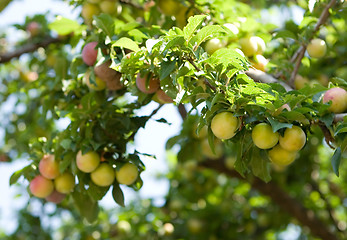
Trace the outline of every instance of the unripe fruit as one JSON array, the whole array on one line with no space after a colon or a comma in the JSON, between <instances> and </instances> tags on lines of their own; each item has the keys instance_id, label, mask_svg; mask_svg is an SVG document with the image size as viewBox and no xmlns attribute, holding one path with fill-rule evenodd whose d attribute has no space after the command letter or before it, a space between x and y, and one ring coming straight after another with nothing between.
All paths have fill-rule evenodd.
<instances>
[{"instance_id":1,"label":"unripe fruit","mask_svg":"<svg viewBox=\"0 0 347 240\"><path fill-rule=\"evenodd\" d=\"M140 72L137 76L136 80L136 84L139 90L144 93L149 94L155 93L159 88L160 87L160 83L159 79L155 78L153 78L151 74L147 74L143 77L141 77ZM147 79L148 81L148 85L147 83ZM149 78L151 79L148 80L148 78Z\"/></svg>"},{"instance_id":2,"label":"unripe fruit","mask_svg":"<svg viewBox=\"0 0 347 240\"><path fill-rule=\"evenodd\" d=\"M201 220L194 218L190 218L192 219L189 219L187 223L188 229L191 233L196 234L200 233L202 229L204 224L203 223Z\"/></svg>"},{"instance_id":3,"label":"unripe fruit","mask_svg":"<svg viewBox=\"0 0 347 240\"><path fill-rule=\"evenodd\" d=\"M260 55L264 53L266 48L266 45L263 39L257 36L253 36L252 38L251 36L251 40L256 42L257 44L257 49L256 54L259 54Z\"/></svg>"},{"instance_id":4,"label":"unripe fruit","mask_svg":"<svg viewBox=\"0 0 347 240\"><path fill-rule=\"evenodd\" d=\"M115 70L110 68L111 62L110 60L99 65L94 68L95 75L105 82L108 90L118 90L122 88L123 88L123 86L120 81L121 77L121 73L116 71Z\"/></svg>"},{"instance_id":5,"label":"unripe fruit","mask_svg":"<svg viewBox=\"0 0 347 240\"><path fill-rule=\"evenodd\" d=\"M66 172L57 177L54 181L54 183L56 191L61 192L59 193L67 194L73 191L75 184L75 177L70 173L68 173Z\"/></svg>"},{"instance_id":6,"label":"unripe fruit","mask_svg":"<svg viewBox=\"0 0 347 240\"><path fill-rule=\"evenodd\" d=\"M273 147L278 143L279 137L279 133L277 132L273 132L272 127L268 124L264 123L260 123L253 128L252 133L252 139L254 143L258 148L263 149L268 149Z\"/></svg>"},{"instance_id":7,"label":"unripe fruit","mask_svg":"<svg viewBox=\"0 0 347 240\"><path fill-rule=\"evenodd\" d=\"M331 101L331 104L328 110L331 112L336 113L342 113L346 111L347 109L347 91L341 88L337 87L333 88L332 88L326 91L323 97L323 103L327 103Z\"/></svg>"},{"instance_id":8,"label":"unripe fruit","mask_svg":"<svg viewBox=\"0 0 347 240\"><path fill-rule=\"evenodd\" d=\"M304 87L305 87L305 85L310 83L309 79L305 77L303 77L300 75L296 75L295 79L294 80L294 84L296 89L300 89Z\"/></svg>"},{"instance_id":9,"label":"unripe fruit","mask_svg":"<svg viewBox=\"0 0 347 240\"><path fill-rule=\"evenodd\" d=\"M90 3L87 3L82 6L82 10L81 14L87 24L90 24L92 22L93 18L93 16L99 14L100 12L99 8L95 5Z\"/></svg>"},{"instance_id":10,"label":"unripe fruit","mask_svg":"<svg viewBox=\"0 0 347 240\"><path fill-rule=\"evenodd\" d=\"M284 135L279 137L279 143L282 148L288 151L298 151L303 148L306 142L306 135L305 133L300 127L296 126L292 126L292 128L288 128L284 131Z\"/></svg>"},{"instance_id":11,"label":"unripe fruit","mask_svg":"<svg viewBox=\"0 0 347 240\"><path fill-rule=\"evenodd\" d=\"M77 153L76 160L77 168L83 172L89 173L95 170L98 166L100 162L100 158L98 154L95 152L91 151L83 155L82 156L82 151L80 151Z\"/></svg>"},{"instance_id":12,"label":"unripe fruit","mask_svg":"<svg viewBox=\"0 0 347 240\"><path fill-rule=\"evenodd\" d=\"M263 56L258 54L254 56L254 61L252 65L255 68L262 71L266 71L266 67L269 61Z\"/></svg>"},{"instance_id":13,"label":"unripe fruit","mask_svg":"<svg viewBox=\"0 0 347 240\"><path fill-rule=\"evenodd\" d=\"M211 129L214 135L218 138L223 140L224 139L229 139L233 137L236 133L236 131L239 126L239 121L237 117L234 117L232 113L228 112L221 112L214 116L211 122Z\"/></svg>"},{"instance_id":14,"label":"unripe fruit","mask_svg":"<svg viewBox=\"0 0 347 240\"><path fill-rule=\"evenodd\" d=\"M105 0L103 1L99 4L101 11L108 14L112 14L116 12L117 7L115 2L113 1L109 1Z\"/></svg>"},{"instance_id":15,"label":"unripe fruit","mask_svg":"<svg viewBox=\"0 0 347 240\"><path fill-rule=\"evenodd\" d=\"M82 52L82 59L86 65L87 64L89 66L93 66L95 63L97 59L98 49L97 51L96 47L98 43L96 41L88 43L83 47Z\"/></svg>"},{"instance_id":16,"label":"unripe fruit","mask_svg":"<svg viewBox=\"0 0 347 240\"><path fill-rule=\"evenodd\" d=\"M312 39L308 45L307 46L307 51L310 57L315 58L320 58L324 56L326 54L327 48L325 41L321 39Z\"/></svg>"},{"instance_id":17,"label":"unripe fruit","mask_svg":"<svg viewBox=\"0 0 347 240\"><path fill-rule=\"evenodd\" d=\"M225 23L223 26L227 28L235 35L236 35L240 32L239 31L238 27L231 23Z\"/></svg>"},{"instance_id":18,"label":"unripe fruit","mask_svg":"<svg viewBox=\"0 0 347 240\"><path fill-rule=\"evenodd\" d=\"M39 164L39 170L42 176L48 179L53 179L59 176L60 172L59 171L59 164L55 159L54 155L50 155L44 155Z\"/></svg>"},{"instance_id":19,"label":"unripe fruit","mask_svg":"<svg viewBox=\"0 0 347 240\"><path fill-rule=\"evenodd\" d=\"M54 188L53 182L51 180L47 179L40 175L37 175L30 183L29 188L32 194L37 197L40 198L45 198L47 197L53 192Z\"/></svg>"},{"instance_id":20,"label":"unripe fruit","mask_svg":"<svg viewBox=\"0 0 347 240\"><path fill-rule=\"evenodd\" d=\"M218 38L214 38L209 40L208 40L205 45L205 51L210 55L211 55L216 51L224 47L224 43L219 39Z\"/></svg>"},{"instance_id":21,"label":"unripe fruit","mask_svg":"<svg viewBox=\"0 0 347 240\"><path fill-rule=\"evenodd\" d=\"M298 152L292 151L288 151L284 149L279 145L277 145L272 149L268 151L268 154L271 161L275 164L281 166L286 166L293 162L295 160L297 153Z\"/></svg>"},{"instance_id":22,"label":"unripe fruit","mask_svg":"<svg viewBox=\"0 0 347 240\"><path fill-rule=\"evenodd\" d=\"M136 180L138 176L138 170L136 166L134 164L130 163L126 163L117 171L116 172L116 177L117 181L121 184L129 185L133 184Z\"/></svg>"},{"instance_id":23,"label":"unripe fruit","mask_svg":"<svg viewBox=\"0 0 347 240\"><path fill-rule=\"evenodd\" d=\"M87 71L84 76L84 79L83 79L85 83L88 87L91 90L100 91L105 89L106 87L106 82L102 80L102 79L97 76L95 76L95 82L91 82L90 76L91 72L89 71Z\"/></svg>"},{"instance_id":24,"label":"unripe fruit","mask_svg":"<svg viewBox=\"0 0 347 240\"><path fill-rule=\"evenodd\" d=\"M219 140L214 142L214 150L215 150L214 154L209 144L208 139L204 139L201 143L202 153L205 157L212 159L217 159L221 157L222 157L223 153L223 148L221 143Z\"/></svg>"},{"instance_id":25,"label":"unripe fruit","mask_svg":"<svg viewBox=\"0 0 347 240\"><path fill-rule=\"evenodd\" d=\"M289 105L287 104L285 104L280 107L281 108L276 109L276 110L273 114L273 116L278 116L280 113L281 115L281 113L285 108L287 111L291 111L291 109Z\"/></svg>"},{"instance_id":26,"label":"unripe fruit","mask_svg":"<svg viewBox=\"0 0 347 240\"><path fill-rule=\"evenodd\" d=\"M66 196L66 195L59 192L55 190L50 194L50 195L45 198L47 201L52 202L57 204L61 203Z\"/></svg>"},{"instance_id":27,"label":"unripe fruit","mask_svg":"<svg viewBox=\"0 0 347 240\"><path fill-rule=\"evenodd\" d=\"M103 163L99 165L98 168L91 173L91 178L94 183L95 184L99 186L105 187L109 186L114 182L115 176L115 172L113 168L108 164L107 163Z\"/></svg>"},{"instance_id":28,"label":"unripe fruit","mask_svg":"<svg viewBox=\"0 0 347 240\"><path fill-rule=\"evenodd\" d=\"M174 15L176 19L176 23L179 28L183 29L184 27L187 23L188 18L194 15L194 10L193 8L189 8L182 5L176 3L176 5L180 5L179 11L175 14Z\"/></svg>"},{"instance_id":29,"label":"unripe fruit","mask_svg":"<svg viewBox=\"0 0 347 240\"><path fill-rule=\"evenodd\" d=\"M158 2L158 6L161 12L166 15L168 16L172 16L174 15L180 10L181 4L180 4L174 0L159 0Z\"/></svg>"}]
</instances>

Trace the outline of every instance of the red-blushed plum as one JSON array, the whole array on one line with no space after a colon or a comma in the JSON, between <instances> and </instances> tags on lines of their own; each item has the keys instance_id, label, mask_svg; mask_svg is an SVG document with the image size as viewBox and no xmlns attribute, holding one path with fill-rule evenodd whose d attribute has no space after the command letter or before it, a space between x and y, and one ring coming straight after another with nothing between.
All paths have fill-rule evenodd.
<instances>
[{"instance_id":1,"label":"red-blushed plum","mask_svg":"<svg viewBox=\"0 0 347 240\"><path fill-rule=\"evenodd\" d=\"M136 84L139 90L144 93L149 94L155 93L159 88L160 86L160 82L158 78L153 78L152 75L148 74L147 74L143 76L142 77L140 73L137 76L136 80Z\"/></svg>"},{"instance_id":2,"label":"red-blushed plum","mask_svg":"<svg viewBox=\"0 0 347 240\"><path fill-rule=\"evenodd\" d=\"M337 87L333 88L332 88L326 91L323 97L323 103L327 103L331 101L331 104L328 110L331 112L336 113L342 113L346 111L347 109L347 91L341 88Z\"/></svg>"},{"instance_id":3,"label":"red-blushed plum","mask_svg":"<svg viewBox=\"0 0 347 240\"><path fill-rule=\"evenodd\" d=\"M160 104L173 103L173 99L166 94L163 90L159 89L158 89L153 97L153 99L156 99Z\"/></svg>"},{"instance_id":4,"label":"red-blushed plum","mask_svg":"<svg viewBox=\"0 0 347 240\"><path fill-rule=\"evenodd\" d=\"M77 168L83 172L89 173L95 170L98 166L100 162L100 157L97 152L91 151L90 151L82 155L82 151L80 151L77 153L76 160Z\"/></svg>"},{"instance_id":5,"label":"red-blushed plum","mask_svg":"<svg viewBox=\"0 0 347 240\"><path fill-rule=\"evenodd\" d=\"M58 204L62 202L65 199L66 195L55 190L50 194L50 195L45 198L47 201Z\"/></svg>"},{"instance_id":6,"label":"red-blushed plum","mask_svg":"<svg viewBox=\"0 0 347 240\"><path fill-rule=\"evenodd\" d=\"M31 37L33 37L37 36L40 32L42 27L40 26L42 25L35 21L32 22L30 22L27 26L26 30L27 30Z\"/></svg>"},{"instance_id":7,"label":"red-blushed plum","mask_svg":"<svg viewBox=\"0 0 347 240\"><path fill-rule=\"evenodd\" d=\"M40 159L39 166L39 170L42 176L43 176L48 179L53 179L59 176L60 173L59 168L59 164L57 160L56 162L54 155L48 154L46 156L45 154L41 160Z\"/></svg>"},{"instance_id":8,"label":"red-blushed plum","mask_svg":"<svg viewBox=\"0 0 347 240\"><path fill-rule=\"evenodd\" d=\"M44 176L38 175L32 180L31 181L29 187L31 193L36 197L41 198L45 198L49 196L53 191L54 190L54 186L53 181L43 177Z\"/></svg>"},{"instance_id":9,"label":"red-blushed plum","mask_svg":"<svg viewBox=\"0 0 347 240\"><path fill-rule=\"evenodd\" d=\"M98 42L95 41L93 42L88 43L83 47L82 52L82 59L85 64L89 66L93 66L96 63L98 51L96 48Z\"/></svg>"}]
</instances>

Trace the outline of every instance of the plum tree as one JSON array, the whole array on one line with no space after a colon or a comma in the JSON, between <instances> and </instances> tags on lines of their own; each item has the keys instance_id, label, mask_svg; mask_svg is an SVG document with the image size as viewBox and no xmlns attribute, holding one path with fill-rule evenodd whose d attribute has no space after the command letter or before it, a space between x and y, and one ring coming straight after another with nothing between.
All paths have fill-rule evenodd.
<instances>
[{"instance_id":1,"label":"plum tree","mask_svg":"<svg viewBox=\"0 0 347 240\"><path fill-rule=\"evenodd\" d=\"M297 152L295 151L289 151L281 147L281 145L276 145L275 147L268 151L268 154L271 161L275 164L279 166L286 166L290 164L295 160L297 156Z\"/></svg>"},{"instance_id":2,"label":"plum tree","mask_svg":"<svg viewBox=\"0 0 347 240\"><path fill-rule=\"evenodd\" d=\"M140 91L147 94L151 94L156 92L159 88L160 86L160 80L154 77L150 74L145 74L144 76L139 73L136 78L136 85Z\"/></svg>"},{"instance_id":3,"label":"plum tree","mask_svg":"<svg viewBox=\"0 0 347 240\"><path fill-rule=\"evenodd\" d=\"M231 112L221 112L214 116L211 122L211 129L214 135L218 138L223 140L224 139L229 139L231 138L235 135L240 123L238 118L234 116Z\"/></svg>"},{"instance_id":4,"label":"plum tree","mask_svg":"<svg viewBox=\"0 0 347 240\"><path fill-rule=\"evenodd\" d=\"M30 186L29 184L30 192L36 197L41 198L45 198L49 196L53 191L54 190L54 186L52 181L40 175L37 175L35 178L30 181Z\"/></svg>"},{"instance_id":5,"label":"plum tree","mask_svg":"<svg viewBox=\"0 0 347 240\"><path fill-rule=\"evenodd\" d=\"M115 171L109 164L105 163L101 163L90 175L92 180L96 185L104 187L110 186L114 181L115 177Z\"/></svg>"},{"instance_id":6,"label":"plum tree","mask_svg":"<svg viewBox=\"0 0 347 240\"><path fill-rule=\"evenodd\" d=\"M38 22L34 21L28 24L26 29L29 34L30 34L30 37L34 37L40 34L42 28L40 24Z\"/></svg>"},{"instance_id":7,"label":"plum tree","mask_svg":"<svg viewBox=\"0 0 347 240\"><path fill-rule=\"evenodd\" d=\"M55 190L63 194L67 194L73 191L75 184L75 178L71 173L65 172L56 178L54 181Z\"/></svg>"},{"instance_id":8,"label":"plum tree","mask_svg":"<svg viewBox=\"0 0 347 240\"><path fill-rule=\"evenodd\" d=\"M98 44L98 42L94 42L96 41L88 43L83 47L82 52L82 59L84 62L86 64L90 66L94 65L97 59L97 56L98 52L96 48L96 47Z\"/></svg>"},{"instance_id":9,"label":"plum tree","mask_svg":"<svg viewBox=\"0 0 347 240\"><path fill-rule=\"evenodd\" d=\"M89 173L95 170L98 166L100 162L100 157L97 152L90 151L84 154L83 155L81 150L77 153L76 158L76 164L79 170L80 170L83 172Z\"/></svg>"},{"instance_id":10,"label":"plum tree","mask_svg":"<svg viewBox=\"0 0 347 240\"><path fill-rule=\"evenodd\" d=\"M39 168L40 174L44 177L48 179L54 179L60 175L59 166L59 162L55 160L55 159L54 155L48 154L46 155L44 155L39 164Z\"/></svg>"},{"instance_id":11,"label":"plum tree","mask_svg":"<svg viewBox=\"0 0 347 240\"><path fill-rule=\"evenodd\" d=\"M298 126L295 126L295 125L290 128L286 128L283 135L284 136L280 136L279 141L280 146L284 149L288 151L297 151L301 150L304 146L306 142L306 135L304 131Z\"/></svg>"},{"instance_id":12,"label":"plum tree","mask_svg":"<svg viewBox=\"0 0 347 240\"><path fill-rule=\"evenodd\" d=\"M336 87L337 88L332 88L328 90L324 93L323 99L323 103L329 103L331 100L331 104L329 108L329 111L336 113L342 113L346 111L347 109L347 91L342 88Z\"/></svg>"},{"instance_id":13,"label":"plum tree","mask_svg":"<svg viewBox=\"0 0 347 240\"><path fill-rule=\"evenodd\" d=\"M277 132L273 132L272 128L269 124L265 123L259 123L253 128L252 133L252 139L254 144L259 148L264 149L268 149L273 147L278 143L279 137L279 133Z\"/></svg>"},{"instance_id":14,"label":"plum tree","mask_svg":"<svg viewBox=\"0 0 347 240\"><path fill-rule=\"evenodd\" d=\"M120 169L116 170L116 178L119 184L130 185L134 183L138 177L139 174L138 169L134 164L130 163L125 163Z\"/></svg>"},{"instance_id":15,"label":"plum tree","mask_svg":"<svg viewBox=\"0 0 347 240\"><path fill-rule=\"evenodd\" d=\"M326 44L324 40L315 38L314 40L313 38L307 46L307 51L310 57L315 58L320 58L324 56L326 54L327 48Z\"/></svg>"}]
</instances>

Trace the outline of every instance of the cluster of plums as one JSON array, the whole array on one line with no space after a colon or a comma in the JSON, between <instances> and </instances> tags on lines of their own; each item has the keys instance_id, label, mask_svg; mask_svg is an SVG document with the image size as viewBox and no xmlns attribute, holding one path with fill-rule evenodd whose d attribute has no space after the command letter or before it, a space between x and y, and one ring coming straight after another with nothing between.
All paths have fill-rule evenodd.
<instances>
[{"instance_id":1,"label":"cluster of plums","mask_svg":"<svg viewBox=\"0 0 347 240\"><path fill-rule=\"evenodd\" d=\"M281 136L278 132L274 132L271 126L267 123L259 123L252 128L252 138L254 145L261 149L265 149L268 150L268 156L273 163L279 166L286 166L294 161L298 153L304 146L306 142L306 135L301 127L294 125L290 128L286 128ZM231 139L236 133L240 126L240 119L234 116L231 112L226 111L218 113L214 116L211 122L211 129L213 133L217 138L222 140ZM327 90L323 96L323 103L330 103L328 110L334 113L341 113L347 111L347 91L341 88L338 87ZM287 110L291 110L287 105ZM282 111L285 108L281 108Z\"/></svg>"},{"instance_id":2,"label":"cluster of plums","mask_svg":"<svg viewBox=\"0 0 347 240\"><path fill-rule=\"evenodd\" d=\"M35 197L42 198L55 203L60 203L65 197L69 193L73 192L75 185L75 176L69 172L60 173L59 166L59 162L55 159L54 155L46 155L39 161L39 170L40 174L30 181L29 190ZM90 173L90 178L95 185L102 187L107 187L112 185L116 179L119 184L130 185L134 183L138 177L139 173L137 166L129 162L124 164L117 170L110 164L106 162L102 162L98 153L91 151L84 154L79 150L76 157L76 163L77 167L81 172Z\"/></svg>"}]
</instances>

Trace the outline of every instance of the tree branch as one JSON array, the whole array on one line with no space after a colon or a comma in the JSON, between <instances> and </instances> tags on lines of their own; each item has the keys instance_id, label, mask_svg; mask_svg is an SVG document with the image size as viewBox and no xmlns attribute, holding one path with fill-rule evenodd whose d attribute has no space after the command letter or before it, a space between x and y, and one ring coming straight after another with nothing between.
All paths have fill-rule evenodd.
<instances>
[{"instance_id":1,"label":"tree branch","mask_svg":"<svg viewBox=\"0 0 347 240\"><path fill-rule=\"evenodd\" d=\"M0 12L2 12L9 4L9 2L10 4L12 0L1 0L0 3Z\"/></svg>"},{"instance_id":2,"label":"tree branch","mask_svg":"<svg viewBox=\"0 0 347 240\"><path fill-rule=\"evenodd\" d=\"M14 58L17 58L26 53L34 52L35 51L39 48L42 47L44 48L51 44L56 43L62 42L64 40L60 38L52 38L50 37L38 43L29 43L23 46L19 49L9 53L5 53L1 55L0 56L0 63L5 63L10 61Z\"/></svg>"},{"instance_id":3,"label":"tree branch","mask_svg":"<svg viewBox=\"0 0 347 240\"><path fill-rule=\"evenodd\" d=\"M293 56L291 60L292 64L293 63L295 62L295 66L289 80L289 85L294 86L294 81L301 64L302 59L304 56L307 46L303 43L302 45ZM336 0L331 0L324 9L321 14L319 19L314 28L313 32L311 36L308 40L309 42L313 37L314 35L319 29L327 20L330 14L329 11L330 7L331 8L336 4Z\"/></svg>"},{"instance_id":4,"label":"tree branch","mask_svg":"<svg viewBox=\"0 0 347 240\"><path fill-rule=\"evenodd\" d=\"M247 76L258 82L267 83L278 83L282 85L286 90L286 91L290 91L294 89L293 88L284 82L278 80L272 76L262 71L255 69L249 69L249 70L245 72Z\"/></svg>"},{"instance_id":5,"label":"tree branch","mask_svg":"<svg viewBox=\"0 0 347 240\"><path fill-rule=\"evenodd\" d=\"M268 196L280 207L285 211L297 219L302 225L307 226L311 230L312 234L325 240L338 240L337 236L334 235L327 227L325 223L324 223L315 216L313 212L307 209L298 201L292 197L286 192L282 189L274 182L266 183L257 178L252 179L254 180L249 180L249 182L253 188L257 190L263 194ZM223 173L230 177L247 180L244 178L234 170L229 170L224 164L223 159L217 160L208 160L201 163L198 165L203 167L216 170L218 172Z\"/></svg>"}]
</instances>

